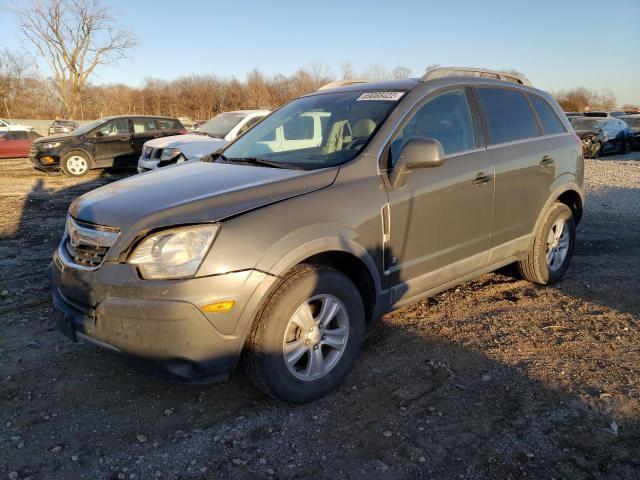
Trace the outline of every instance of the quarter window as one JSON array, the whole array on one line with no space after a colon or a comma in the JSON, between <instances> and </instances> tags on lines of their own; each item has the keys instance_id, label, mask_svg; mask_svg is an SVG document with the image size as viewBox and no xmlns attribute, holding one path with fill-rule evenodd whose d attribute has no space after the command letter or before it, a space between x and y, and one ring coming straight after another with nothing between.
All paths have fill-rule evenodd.
<instances>
[{"instance_id":1,"label":"quarter window","mask_svg":"<svg viewBox=\"0 0 640 480\"><path fill-rule=\"evenodd\" d=\"M523 94L512 90L487 88L478 88L479 97L487 118L492 143L496 144L536 137L538 132L534 118L529 103Z\"/></svg>"},{"instance_id":2,"label":"quarter window","mask_svg":"<svg viewBox=\"0 0 640 480\"><path fill-rule=\"evenodd\" d=\"M391 164L394 165L401 150L408 141L414 138L432 138L438 140L442 144L445 154L451 154L475 148L475 137L472 117L466 95L464 90L455 90L440 95L428 101L417 110L397 135L391 146Z\"/></svg>"},{"instance_id":3,"label":"quarter window","mask_svg":"<svg viewBox=\"0 0 640 480\"><path fill-rule=\"evenodd\" d=\"M531 95L530 98L542 125L545 134L550 135L554 134L565 133L566 131L563 125L554 111L547 101L536 95Z\"/></svg>"}]
</instances>

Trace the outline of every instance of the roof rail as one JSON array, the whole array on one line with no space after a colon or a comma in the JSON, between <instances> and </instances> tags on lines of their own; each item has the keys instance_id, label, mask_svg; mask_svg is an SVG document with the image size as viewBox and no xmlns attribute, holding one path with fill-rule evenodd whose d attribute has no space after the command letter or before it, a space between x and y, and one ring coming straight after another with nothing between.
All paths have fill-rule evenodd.
<instances>
[{"instance_id":1,"label":"roof rail","mask_svg":"<svg viewBox=\"0 0 640 480\"><path fill-rule=\"evenodd\" d=\"M529 86L531 85L530 81L523 75L515 72L507 72L476 68L462 67L442 67L431 70L421 77L421 81L426 81L440 78L451 77L457 77L461 76L466 77L472 77L491 78Z\"/></svg>"},{"instance_id":2,"label":"roof rail","mask_svg":"<svg viewBox=\"0 0 640 480\"><path fill-rule=\"evenodd\" d=\"M331 82L321 86L317 90L317 91L336 88L357 84L370 82L372 80L360 79L345 79Z\"/></svg>"}]
</instances>

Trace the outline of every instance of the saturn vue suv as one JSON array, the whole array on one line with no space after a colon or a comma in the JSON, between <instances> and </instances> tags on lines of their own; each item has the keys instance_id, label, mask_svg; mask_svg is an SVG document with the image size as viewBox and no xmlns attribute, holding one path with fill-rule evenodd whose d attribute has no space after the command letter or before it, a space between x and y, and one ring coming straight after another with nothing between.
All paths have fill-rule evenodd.
<instances>
[{"instance_id":1,"label":"saturn vue suv","mask_svg":"<svg viewBox=\"0 0 640 480\"><path fill-rule=\"evenodd\" d=\"M438 69L421 78L370 83L347 81L318 90L284 105L206 161L168 167L103 186L76 199L69 207L65 232L49 269L59 326L71 340L87 340L112 351L151 361L182 379L223 380L240 362L255 385L275 397L294 404L314 401L337 387L345 378L360 351L366 329L383 314L509 264L516 264L523 278L542 285L556 283L568 269L583 208L583 160L581 144L553 97L511 74L465 69ZM273 142L279 128L300 139L313 134L313 116L322 113L323 131L319 144Z\"/></svg>"}]
</instances>

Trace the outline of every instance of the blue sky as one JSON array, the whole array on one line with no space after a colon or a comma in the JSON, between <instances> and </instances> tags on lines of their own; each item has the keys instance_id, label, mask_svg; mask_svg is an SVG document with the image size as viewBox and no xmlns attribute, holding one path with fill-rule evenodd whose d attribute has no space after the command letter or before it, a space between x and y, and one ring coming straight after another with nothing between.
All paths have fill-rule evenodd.
<instances>
[{"instance_id":1,"label":"blue sky","mask_svg":"<svg viewBox=\"0 0 640 480\"><path fill-rule=\"evenodd\" d=\"M397 65L408 66L417 77L430 64L477 66L492 68L514 68L525 73L535 85L546 90L557 90L583 86L597 90L610 89L621 103L640 103L640 0L472 1L359 1L331 0L269 1L103 0L118 16L122 25L133 29L139 37L139 45L132 54L132 60L98 70L94 83L119 82L136 86L146 77L169 79L193 73L210 73L241 78L254 67L267 74L292 72L313 62L322 62L338 75L341 62L350 61L358 71L372 64L380 64L390 69ZM18 49L15 22L7 7L12 0L0 0L0 48Z\"/></svg>"}]
</instances>

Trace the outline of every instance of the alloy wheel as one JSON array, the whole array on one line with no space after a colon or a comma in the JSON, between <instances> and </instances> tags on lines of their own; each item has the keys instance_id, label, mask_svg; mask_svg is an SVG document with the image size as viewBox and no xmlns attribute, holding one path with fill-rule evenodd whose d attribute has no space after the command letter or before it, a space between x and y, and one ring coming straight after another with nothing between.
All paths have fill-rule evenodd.
<instances>
[{"instance_id":1,"label":"alloy wheel","mask_svg":"<svg viewBox=\"0 0 640 480\"><path fill-rule=\"evenodd\" d=\"M66 162L66 168L71 174L76 175L81 175L85 173L88 169L88 164L85 158L78 155L72 155Z\"/></svg>"},{"instance_id":2,"label":"alloy wheel","mask_svg":"<svg viewBox=\"0 0 640 480\"><path fill-rule=\"evenodd\" d=\"M555 271L559 269L563 264L568 253L570 236L569 229L564 219L558 219L552 226L549 232L547 243L547 251L546 255L547 265L550 270Z\"/></svg>"},{"instance_id":3,"label":"alloy wheel","mask_svg":"<svg viewBox=\"0 0 640 480\"><path fill-rule=\"evenodd\" d=\"M288 371L295 377L304 381L312 381L323 377L337 365L344 352L347 345L349 334L349 316L343 303L333 295L321 294L313 297L304 302L296 311L289 321L286 328L283 343L283 355Z\"/></svg>"}]
</instances>

